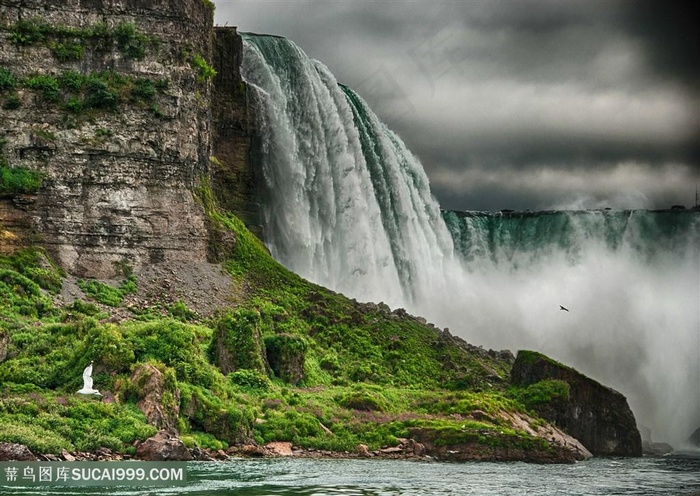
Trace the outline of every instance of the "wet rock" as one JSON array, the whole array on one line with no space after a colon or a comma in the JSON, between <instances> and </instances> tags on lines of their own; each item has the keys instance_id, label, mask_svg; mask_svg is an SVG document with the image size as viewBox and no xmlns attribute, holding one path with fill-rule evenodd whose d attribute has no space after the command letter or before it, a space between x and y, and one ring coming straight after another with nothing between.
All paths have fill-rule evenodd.
<instances>
[{"instance_id":1,"label":"wet rock","mask_svg":"<svg viewBox=\"0 0 700 496\"><path fill-rule=\"evenodd\" d=\"M537 407L538 413L581 442L593 455L610 456L642 456L641 436L637 428L635 419L626 399L622 394L591 379L571 368L557 362L539 353L528 351L520 351L511 371L511 383L516 386L525 387L546 380L562 380L570 386L569 398L559 398L552 402Z\"/></svg>"},{"instance_id":2,"label":"wet rock","mask_svg":"<svg viewBox=\"0 0 700 496\"><path fill-rule=\"evenodd\" d=\"M161 430L154 436L141 443L137 448L136 453L136 457L141 460L152 461L188 461L193 459L192 455L180 439L163 430Z\"/></svg>"},{"instance_id":3,"label":"wet rock","mask_svg":"<svg viewBox=\"0 0 700 496\"><path fill-rule=\"evenodd\" d=\"M194 460L201 461L213 461L214 459L206 450L202 450L202 449L198 447L195 447L190 450L192 456Z\"/></svg>"},{"instance_id":4,"label":"wet rock","mask_svg":"<svg viewBox=\"0 0 700 496\"><path fill-rule=\"evenodd\" d=\"M265 449L274 456L292 456L293 452L291 442L272 442L265 445Z\"/></svg>"},{"instance_id":5,"label":"wet rock","mask_svg":"<svg viewBox=\"0 0 700 496\"><path fill-rule=\"evenodd\" d=\"M238 451L238 453L244 456L253 457L257 458L267 456L269 453L265 448L257 445L248 444L241 447Z\"/></svg>"},{"instance_id":6,"label":"wet rock","mask_svg":"<svg viewBox=\"0 0 700 496\"><path fill-rule=\"evenodd\" d=\"M687 440L687 444L688 444L693 447L700 447L700 428L698 428L691 434Z\"/></svg>"},{"instance_id":7,"label":"wet rock","mask_svg":"<svg viewBox=\"0 0 700 496\"><path fill-rule=\"evenodd\" d=\"M643 449L643 454L653 456L662 456L670 453L674 451L673 447L670 444L662 442L656 442L644 441L642 445Z\"/></svg>"},{"instance_id":8,"label":"wet rock","mask_svg":"<svg viewBox=\"0 0 700 496\"><path fill-rule=\"evenodd\" d=\"M0 443L0 461L36 461L37 457L31 452L27 446L14 443Z\"/></svg>"}]
</instances>

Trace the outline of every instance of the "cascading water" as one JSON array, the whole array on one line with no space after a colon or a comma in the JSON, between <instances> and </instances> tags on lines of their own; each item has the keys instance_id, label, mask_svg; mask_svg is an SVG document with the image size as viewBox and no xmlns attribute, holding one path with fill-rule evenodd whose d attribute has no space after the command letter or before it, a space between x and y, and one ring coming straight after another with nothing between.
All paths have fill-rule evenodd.
<instances>
[{"instance_id":1,"label":"cascading water","mask_svg":"<svg viewBox=\"0 0 700 496\"><path fill-rule=\"evenodd\" d=\"M518 214L462 214L440 211L421 164L353 91L339 84L325 66L310 59L291 41L274 36L245 35L243 75L256 93L266 192L264 203L264 238L275 258L307 279L364 301L384 301L447 326L467 340L493 347L538 349L627 394L640 423L651 428L655 439L679 443L700 424L700 212L561 212ZM559 311L561 303L571 312Z\"/></svg>"}]
</instances>

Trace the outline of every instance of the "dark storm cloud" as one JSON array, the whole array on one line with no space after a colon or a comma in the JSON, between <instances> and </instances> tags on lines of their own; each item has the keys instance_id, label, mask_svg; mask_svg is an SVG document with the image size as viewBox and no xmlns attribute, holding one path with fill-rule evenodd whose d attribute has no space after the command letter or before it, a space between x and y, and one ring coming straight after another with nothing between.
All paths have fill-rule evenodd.
<instances>
[{"instance_id":1,"label":"dark storm cloud","mask_svg":"<svg viewBox=\"0 0 700 496\"><path fill-rule=\"evenodd\" d=\"M620 17L621 24L627 32L643 41L650 64L658 73L677 78L686 83L697 86L700 80L700 31L697 26L700 18L700 5L696 2L673 2L654 0L642 0L626 6L625 15Z\"/></svg>"},{"instance_id":2,"label":"dark storm cloud","mask_svg":"<svg viewBox=\"0 0 700 496\"><path fill-rule=\"evenodd\" d=\"M585 205L621 204L664 208L673 203L691 204L695 183L700 177L699 140L698 35L692 23L697 17L685 7L647 0L633 1L570 1L368 2L217 2L217 22L237 25L243 30L280 34L293 40L310 55L326 64L339 80L354 88L422 161L431 181L432 189L444 207L457 209L542 208L563 202Z\"/></svg>"}]
</instances>

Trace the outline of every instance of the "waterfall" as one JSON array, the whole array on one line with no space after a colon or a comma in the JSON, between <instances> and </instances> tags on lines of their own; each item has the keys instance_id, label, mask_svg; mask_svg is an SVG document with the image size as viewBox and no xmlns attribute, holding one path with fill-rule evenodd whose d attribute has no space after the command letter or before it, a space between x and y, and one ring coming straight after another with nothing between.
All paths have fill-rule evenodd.
<instances>
[{"instance_id":1,"label":"waterfall","mask_svg":"<svg viewBox=\"0 0 700 496\"><path fill-rule=\"evenodd\" d=\"M439 286L440 267L427 267L426 263L439 264L445 258L451 258L452 240L440 216L440 208L431 194L427 177L420 163L408 150L400 138L381 123L357 94L339 84L325 66L310 59L292 42L279 37L245 35L244 71L247 82L256 88L261 107L262 160L267 194L264 200L264 238L274 257L292 270L317 283L366 300L384 301L393 306L407 305L420 299L425 291Z\"/></svg>"},{"instance_id":2,"label":"waterfall","mask_svg":"<svg viewBox=\"0 0 700 496\"><path fill-rule=\"evenodd\" d=\"M696 212L595 211L508 214L441 212L421 164L397 135L387 128L355 92L339 84L324 65L307 57L293 42L277 36L245 35L243 75L255 94L261 136L265 189L263 203L264 239L276 259L307 279L365 301L383 301L394 307L403 307L473 342L496 348L537 349L626 394L639 422L652 429L654 439L679 443L700 425L700 214ZM559 311L560 304L571 312Z\"/></svg>"}]
</instances>

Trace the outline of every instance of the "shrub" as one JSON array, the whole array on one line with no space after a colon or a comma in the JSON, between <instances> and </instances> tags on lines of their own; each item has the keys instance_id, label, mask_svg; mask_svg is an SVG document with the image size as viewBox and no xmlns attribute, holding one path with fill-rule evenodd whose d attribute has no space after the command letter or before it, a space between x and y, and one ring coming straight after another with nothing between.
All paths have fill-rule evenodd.
<instances>
[{"instance_id":1,"label":"shrub","mask_svg":"<svg viewBox=\"0 0 700 496\"><path fill-rule=\"evenodd\" d=\"M261 333L261 320L260 315L256 310L244 309L226 312L216 323L216 339L212 340L210 354L225 373L241 369L250 369L265 373L267 368L264 359L265 353ZM217 355L217 351L223 351L228 357L229 363L220 363L221 354Z\"/></svg>"},{"instance_id":2,"label":"shrub","mask_svg":"<svg viewBox=\"0 0 700 496\"><path fill-rule=\"evenodd\" d=\"M14 26L10 34L10 41L17 45L29 45L44 41L46 38L53 30L52 26L39 18L32 18L18 21Z\"/></svg>"},{"instance_id":3,"label":"shrub","mask_svg":"<svg viewBox=\"0 0 700 496\"><path fill-rule=\"evenodd\" d=\"M23 167L16 167L12 168L4 164L0 164L0 196L10 196L18 194L30 194L34 193L41 187L42 181L42 177L40 173Z\"/></svg>"},{"instance_id":4,"label":"shrub","mask_svg":"<svg viewBox=\"0 0 700 496\"><path fill-rule=\"evenodd\" d=\"M131 91L132 99L138 99L146 101L150 101L154 99L157 93L157 89L153 82L147 79L140 78L136 80L133 87Z\"/></svg>"},{"instance_id":5,"label":"shrub","mask_svg":"<svg viewBox=\"0 0 700 496\"><path fill-rule=\"evenodd\" d=\"M270 381L267 376L254 370L244 369L240 369L228 375L229 380L234 384L246 389L259 390L267 390L270 386Z\"/></svg>"},{"instance_id":6,"label":"shrub","mask_svg":"<svg viewBox=\"0 0 700 496\"><path fill-rule=\"evenodd\" d=\"M21 101L17 95L13 94L8 96L4 104L3 105L3 109L10 110L15 110L21 107L22 102Z\"/></svg>"},{"instance_id":7,"label":"shrub","mask_svg":"<svg viewBox=\"0 0 700 496\"><path fill-rule=\"evenodd\" d=\"M78 114L84 109L84 104L81 99L76 97L71 97L65 105L65 109L73 113Z\"/></svg>"},{"instance_id":8,"label":"shrub","mask_svg":"<svg viewBox=\"0 0 700 496\"><path fill-rule=\"evenodd\" d=\"M120 94L105 81L96 75L93 75L88 78L86 82L86 90L87 96L84 103L88 108L100 108L115 111L120 101Z\"/></svg>"},{"instance_id":9,"label":"shrub","mask_svg":"<svg viewBox=\"0 0 700 496\"><path fill-rule=\"evenodd\" d=\"M30 78L27 82L27 86L31 89L38 91L41 91L44 99L51 102L57 102L60 96L59 91L59 83L56 77L46 75L37 75Z\"/></svg>"},{"instance_id":10,"label":"shrub","mask_svg":"<svg viewBox=\"0 0 700 496\"><path fill-rule=\"evenodd\" d=\"M53 55L58 61L63 62L77 60L81 60L84 53L84 47L82 43L74 41L64 41L62 42L55 42L50 44L50 48Z\"/></svg>"},{"instance_id":11,"label":"shrub","mask_svg":"<svg viewBox=\"0 0 700 496\"><path fill-rule=\"evenodd\" d=\"M124 23L117 26L114 30L114 34L119 50L127 56L134 59L140 60L145 57L146 47L149 40L147 36L137 31L135 25L130 23Z\"/></svg>"},{"instance_id":12,"label":"shrub","mask_svg":"<svg viewBox=\"0 0 700 496\"><path fill-rule=\"evenodd\" d=\"M65 71L59 78L60 86L65 89L75 92L79 92L81 89L86 79L79 73L75 71Z\"/></svg>"},{"instance_id":13,"label":"shrub","mask_svg":"<svg viewBox=\"0 0 700 496\"><path fill-rule=\"evenodd\" d=\"M191 60L191 64L198 69L198 75L197 79L201 82L208 80L214 77L217 73L215 69L199 54L194 54Z\"/></svg>"},{"instance_id":14,"label":"shrub","mask_svg":"<svg viewBox=\"0 0 700 496\"><path fill-rule=\"evenodd\" d=\"M0 67L0 92L13 89L16 85L16 81L12 73L7 69L3 67Z\"/></svg>"},{"instance_id":15,"label":"shrub","mask_svg":"<svg viewBox=\"0 0 700 496\"><path fill-rule=\"evenodd\" d=\"M182 301L178 301L171 305L168 310L170 314L175 318L183 322L191 321L197 319L197 314L193 311L188 308Z\"/></svg>"}]
</instances>

